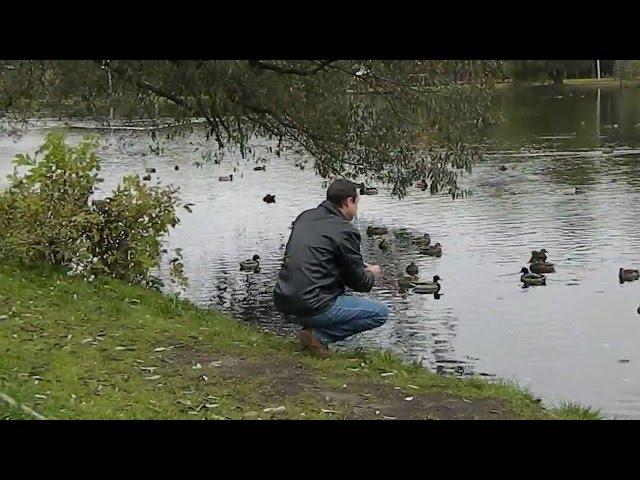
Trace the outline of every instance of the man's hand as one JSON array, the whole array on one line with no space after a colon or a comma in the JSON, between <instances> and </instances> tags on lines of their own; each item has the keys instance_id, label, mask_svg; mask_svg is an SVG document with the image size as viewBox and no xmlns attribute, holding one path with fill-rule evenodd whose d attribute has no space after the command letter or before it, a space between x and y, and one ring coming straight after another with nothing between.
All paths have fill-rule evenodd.
<instances>
[{"instance_id":1,"label":"man's hand","mask_svg":"<svg viewBox=\"0 0 640 480\"><path fill-rule=\"evenodd\" d=\"M378 265L369 265L365 263L365 270L367 270L373 273L375 278L379 278L381 274L381 267Z\"/></svg>"}]
</instances>

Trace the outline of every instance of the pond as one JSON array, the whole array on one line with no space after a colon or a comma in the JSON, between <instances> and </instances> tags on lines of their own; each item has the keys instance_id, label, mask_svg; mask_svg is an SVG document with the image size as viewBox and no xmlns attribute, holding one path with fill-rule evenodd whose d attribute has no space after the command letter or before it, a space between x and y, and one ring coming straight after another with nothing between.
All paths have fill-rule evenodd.
<instances>
[{"instance_id":1,"label":"pond","mask_svg":"<svg viewBox=\"0 0 640 480\"><path fill-rule=\"evenodd\" d=\"M608 417L640 418L640 295L640 282L618 283L618 269L640 267L640 239L635 208L640 198L640 89L544 87L499 91L495 103L504 118L487 139L489 154L462 182L474 195L459 200L414 189L404 200L393 199L387 192L362 197L356 225L363 233L362 251L366 262L383 265L383 278L370 294L390 305L391 317L383 327L345 341L344 346L390 348L437 371L459 375L487 375L514 380L541 396L547 404L566 399L601 408ZM194 204L193 213L181 212L182 223L167 239L169 248L182 247L190 285L184 295L202 305L218 308L259 327L286 333L297 328L284 323L273 307L271 293L288 238L291 221L303 210L317 206L324 198L323 180L314 175L310 163L303 169L294 166L305 158L279 158L269 152L267 143L257 147L259 156L269 159L265 171L253 171L254 164L229 154L220 164L204 160L208 147L203 139L194 137L166 144L161 155L150 154L148 138L140 138L132 131L122 131L105 136L102 190L96 196L105 195L124 174L143 174L146 167L156 167L152 180L181 186L181 198ZM527 264L531 250L545 247L556 269L543 287L522 288L517 271ZM34 128L18 141L0 137L0 186L6 185L5 175L11 171L12 155L36 150L46 130ZM395 281L414 260L423 278L443 277L441 298L399 291ZM421 256L409 238L427 232L444 247L442 258ZM389 226L391 247L387 252L377 248L378 239L363 234L370 224ZM260 254L262 268L258 274L240 272L237 262ZM218 176L234 173L234 182L218 182ZM261 200L267 193L276 195L276 203L268 204ZM584 188L585 194L574 195L575 186ZM87 132L72 130L71 139Z\"/></svg>"}]
</instances>

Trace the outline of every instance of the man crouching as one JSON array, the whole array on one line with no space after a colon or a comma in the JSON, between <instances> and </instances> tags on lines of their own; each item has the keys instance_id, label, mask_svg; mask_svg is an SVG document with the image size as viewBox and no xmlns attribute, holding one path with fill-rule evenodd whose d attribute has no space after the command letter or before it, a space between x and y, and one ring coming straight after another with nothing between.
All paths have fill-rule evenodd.
<instances>
[{"instance_id":1,"label":"man crouching","mask_svg":"<svg viewBox=\"0 0 640 480\"><path fill-rule=\"evenodd\" d=\"M353 295L345 295L345 285L357 292L369 292L382 271L379 265L366 265L363 261L360 250L361 237L358 230L350 222L357 214L359 198L356 187L352 182L342 179L332 183L327 191L327 199L316 208L304 211L294 222L291 234L285 250L285 256L274 291L274 303L278 310L293 317L294 321L304 327L297 334L302 345L321 357L328 357L330 353L327 345L355 334L381 326L388 319L389 308L380 301Z\"/></svg>"}]
</instances>

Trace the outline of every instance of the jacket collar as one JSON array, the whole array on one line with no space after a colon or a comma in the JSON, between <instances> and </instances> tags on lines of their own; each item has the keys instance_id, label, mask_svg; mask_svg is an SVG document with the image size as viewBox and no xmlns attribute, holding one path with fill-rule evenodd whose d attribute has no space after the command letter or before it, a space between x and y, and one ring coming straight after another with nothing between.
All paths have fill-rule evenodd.
<instances>
[{"instance_id":1,"label":"jacket collar","mask_svg":"<svg viewBox=\"0 0 640 480\"><path fill-rule=\"evenodd\" d=\"M327 200L324 200L319 206L319 207L323 207L328 210L332 213L336 215L345 220L347 220L345 216L342 213L335 205Z\"/></svg>"}]
</instances>

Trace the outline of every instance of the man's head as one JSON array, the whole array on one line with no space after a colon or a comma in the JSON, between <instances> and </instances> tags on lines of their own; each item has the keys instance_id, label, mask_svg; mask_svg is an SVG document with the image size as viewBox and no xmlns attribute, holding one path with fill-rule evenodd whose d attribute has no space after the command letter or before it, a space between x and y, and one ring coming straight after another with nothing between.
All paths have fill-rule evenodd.
<instances>
[{"instance_id":1,"label":"man's head","mask_svg":"<svg viewBox=\"0 0 640 480\"><path fill-rule=\"evenodd\" d=\"M340 179L333 182L329 187L327 191L327 200L336 206L340 210L347 220L352 220L357 214L359 197L355 185L351 181L344 179Z\"/></svg>"}]
</instances>

